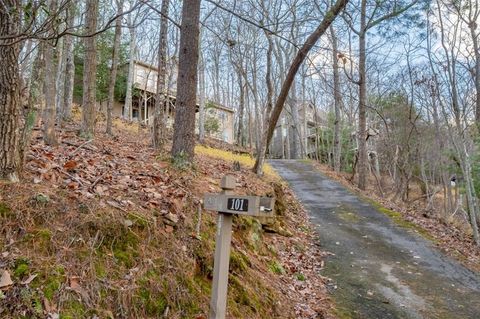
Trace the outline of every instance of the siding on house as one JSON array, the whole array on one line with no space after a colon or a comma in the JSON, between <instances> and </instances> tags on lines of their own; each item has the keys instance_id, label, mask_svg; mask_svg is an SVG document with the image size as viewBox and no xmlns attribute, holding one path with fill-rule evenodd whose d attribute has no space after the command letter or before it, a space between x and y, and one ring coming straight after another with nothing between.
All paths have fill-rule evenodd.
<instances>
[{"instance_id":1,"label":"siding on house","mask_svg":"<svg viewBox=\"0 0 480 319\"><path fill-rule=\"evenodd\" d=\"M157 68L142 62L136 61L134 67L134 87L136 94L134 95L132 109L133 107L134 120L141 121L148 125L153 125L154 109L158 73ZM209 137L215 138L226 142L232 144L234 143L234 109L210 101L210 108L206 110L207 116L213 116L219 122L219 131L211 134ZM166 95L168 103L168 115L167 124L169 128L173 128L174 109L176 98L176 92L169 90ZM123 113L123 103L115 102L114 105L113 115L117 117L121 117ZM196 132L198 135L198 105L197 103L196 120ZM106 113L106 102L105 105L100 105L100 109Z\"/></svg>"},{"instance_id":2,"label":"siding on house","mask_svg":"<svg viewBox=\"0 0 480 319\"><path fill-rule=\"evenodd\" d=\"M317 137L316 130L326 124L326 116L325 112L319 110L311 103L308 102L298 103L299 119L301 124L299 129L301 136L301 143L300 148L304 147L308 157L314 157L316 151ZM269 148L269 156L272 158L291 158L291 151L293 148L293 142L295 134L297 134L296 130L292 124L293 122L289 113L284 109L282 113L275 129L273 138Z\"/></svg>"}]
</instances>

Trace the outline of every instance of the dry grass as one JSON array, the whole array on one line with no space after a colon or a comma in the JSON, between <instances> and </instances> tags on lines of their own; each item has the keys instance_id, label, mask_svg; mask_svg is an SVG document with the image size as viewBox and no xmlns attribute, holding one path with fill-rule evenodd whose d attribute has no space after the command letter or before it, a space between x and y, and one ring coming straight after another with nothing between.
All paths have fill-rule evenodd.
<instances>
[{"instance_id":1,"label":"dry grass","mask_svg":"<svg viewBox=\"0 0 480 319\"><path fill-rule=\"evenodd\" d=\"M236 161L240 163L240 165L247 167L248 169L252 169L255 163L255 158L254 158L248 154L243 153L243 154L234 153L229 151L213 148L207 146L201 145L196 145L195 149L195 153L204 155L232 163ZM264 168L264 173L271 177L274 177L280 179L278 175L268 163L265 163Z\"/></svg>"}]
</instances>

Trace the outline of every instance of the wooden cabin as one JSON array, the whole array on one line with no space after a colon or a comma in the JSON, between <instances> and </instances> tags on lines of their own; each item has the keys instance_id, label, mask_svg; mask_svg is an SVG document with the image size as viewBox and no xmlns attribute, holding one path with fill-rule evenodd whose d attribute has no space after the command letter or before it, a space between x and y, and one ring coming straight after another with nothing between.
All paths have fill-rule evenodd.
<instances>
[{"instance_id":1,"label":"wooden cabin","mask_svg":"<svg viewBox=\"0 0 480 319\"><path fill-rule=\"evenodd\" d=\"M135 61L134 68L134 80L133 87L134 91L132 99L132 116L135 121L140 121L148 125L153 125L156 91L158 71L156 67L140 61ZM218 130L210 133L209 137L215 138L231 144L234 144L234 109L208 100L208 108L206 108L206 116L214 117L218 123ZM176 93L172 91L168 91L165 95L165 107L168 113L167 124L171 129L173 125L176 97ZM124 103L114 103L113 117L122 117L124 113ZM199 106L197 103L196 114L196 133L198 133L198 114ZM102 110L106 107L101 106Z\"/></svg>"}]
</instances>

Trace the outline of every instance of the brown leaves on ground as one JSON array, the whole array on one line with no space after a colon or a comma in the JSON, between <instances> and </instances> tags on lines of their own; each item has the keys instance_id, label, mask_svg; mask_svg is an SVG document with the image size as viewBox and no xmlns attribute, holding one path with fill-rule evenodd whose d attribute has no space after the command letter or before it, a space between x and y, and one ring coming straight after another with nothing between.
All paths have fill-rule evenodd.
<instances>
[{"instance_id":1,"label":"brown leaves on ground","mask_svg":"<svg viewBox=\"0 0 480 319\"><path fill-rule=\"evenodd\" d=\"M198 208L204 193L220 192L219 181L226 173L234 175L238 185L237 194L280 196L279 215L271 226L273 234L260 229L251 234L251 221L244 218L236 219L231 251L247 257L231 268L231 278L236 285L230 289L230 304L235 304L236 317L261 318L257 305L249 303L243 294L255 294L275 303L262 311L276 318L328 318L330 306L324 286L325 279L317 273L323 266L323 253L313 244L315 240L308 230L307 216L289 189L270 177L258 178L246 166L237 171L230 162L197 154L194 171L180 171L171 166L165 153L156 152L149 144L149 135L144 132L121 131L113 139L99 132L93 141L87 141L77 136L77 127L72 124L58 131L59 143L56 147L43 144L40 131L35 131L25 167L25 183L0 187L0 203L8 204L0 230L1 240L6 254L0 260L0 269L15 269L18 259L26 260L25 273L16 271L18 278L2 279L10 294L2 302L12 301L5 311L15 313L25 313L33 318L49 316L53 318L65 311L65 305L74 300L86 309L96 308L105 317L149 317L145 304L155 311L163 304L152 304L145 290L154 297L163 296L167 306L160 315L167 313L172 318L204 316L207 312L209 295L205 286L210 286L216 213L203 213L199 237L196 232ZM273 259L285 270L280 274L267 270ZM35 296L35 307L21 299L26 290ZM199 308L186 315L193 298ZM274 232L279 229L294 236L286 237ZM38 312L38 301L43 305L42 314ZM8 218L9 210L15 213Z\"/></svg>"},{"instance_id":2,"label":"brown leaves on ground","mask_svg":"<svg viewBox=\"0 0 480 319\"><path fill-rule=\"evenodd\" d=\"M51 189L64 189L69 191L68 196L75 200L88 200L97 197L101 197L101 207L109 205L121 209L156 209L168 211L172 210L181 214L182 200L189 192L183 187L178 187L180 181L176 180L168 170L168 163L159 161L155 152L146 145L147 136L133 136L126 134L119 135L114 140L103 136L98 137L92 142L78 138L74 129L61 131L59 145L54 147L45 145L40 141L32 145L26 166L27 178L37 183L48 184Z\"/></svg>"}]
</instances>

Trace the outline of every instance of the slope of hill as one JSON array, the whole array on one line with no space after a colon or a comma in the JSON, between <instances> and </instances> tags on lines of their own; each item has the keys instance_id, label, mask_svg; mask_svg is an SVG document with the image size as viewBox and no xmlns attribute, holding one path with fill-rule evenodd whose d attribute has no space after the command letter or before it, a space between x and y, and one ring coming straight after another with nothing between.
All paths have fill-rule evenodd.
<instances>
[{"instance_id":1,"label":"slope of hill","mask_svg":"<svg viewBox=\"0 0 480 319\"><path fill-rule=\"evenodd\" d=\"M171 165L166 152L158 154L149 145L149 135L117 121L117 134L113 139L98 132L95 141L86 141L77 137L75 123L58 131L60 142L58 146L48 146L43 143L40 132L35 131L25 167L24 183L0 185L0 272L0 317L10 318L205 318L208 310L212 273L216 214L201 209L201 198L205 192L219 192L219 179L228 172L237 178L238 193L275 196L277 200L277 217L272 221L241 217L235 218L231 257L228 302L229 316L233 318L328 318L331 306L324 287L325 279L318 275L323 254L315 245L305 213L286 186L273 174L260 179L250 172L248 156L242 154L241 171L233 171L231 162L238 155L204 146L199 148L194 169L185 170Z\"/></svg>"}]
</instances>

